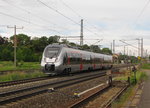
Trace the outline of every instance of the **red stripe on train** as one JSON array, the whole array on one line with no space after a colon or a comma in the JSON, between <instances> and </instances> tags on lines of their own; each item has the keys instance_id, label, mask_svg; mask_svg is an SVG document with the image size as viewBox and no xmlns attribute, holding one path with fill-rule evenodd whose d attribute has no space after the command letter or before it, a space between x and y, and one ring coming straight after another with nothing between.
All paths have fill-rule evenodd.
<instances>
[{"instance_id":1,"label":"red stripe on train","mask_svg":"<svg viewBox=\"0 0 150 108\"><path fill-rule=\"evenodd\" d=\"M68 61L67 63L69 66L70 62L70 57L68 55Z\"/></svg>"},{"instance_id":2,"label":"red stripe on train","mask_svg":"<svg viewBox=\"0 0 150 108\"><path fill-rule=\"evenodd\" d=\"M81 72L83 68L83 64L80 64L80 70Z\"/></svg>"}]
</instances>

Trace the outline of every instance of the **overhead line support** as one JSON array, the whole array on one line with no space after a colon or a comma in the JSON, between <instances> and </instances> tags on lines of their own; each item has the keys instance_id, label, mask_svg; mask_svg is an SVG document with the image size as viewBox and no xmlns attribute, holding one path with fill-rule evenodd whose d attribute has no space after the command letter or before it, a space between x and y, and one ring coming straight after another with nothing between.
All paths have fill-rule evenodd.
<instances>
[{"instance_id":1,"label":"overhead line support","mask_svg":"<svg viewBox=\"0 0 150 108\"><path fill-rule=\"evenodd\" d=\"M16 30L17 29L23 29L23 27L19 28L15 27L17 26L15 24L14 27L11 27L7 26L7 28L13 28L14 30L14 41L13 39L14 43L14 62L15 68L17 66L17 62L16 53L17 43Z\"/></svg>"},{"instance_id":2,"label":"overhead line support","mask_svg":"<svg viewBox=\"0 0 150 108\"><path fill-rule=\"evenodd\" d=\"M82 47L83 43L83 19L81 19L81 26L80 39L80 44Z\"/></svg>"}]
</instances>

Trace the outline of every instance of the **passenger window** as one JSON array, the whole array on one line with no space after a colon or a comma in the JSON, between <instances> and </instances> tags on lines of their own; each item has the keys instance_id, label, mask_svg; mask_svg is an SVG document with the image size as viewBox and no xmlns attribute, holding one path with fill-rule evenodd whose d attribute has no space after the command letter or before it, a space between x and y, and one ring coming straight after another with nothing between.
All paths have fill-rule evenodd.
<instances>
[{"instance_id":1,"label":"passenger window","mask_svg":"<svg viewBox=\"0 0 150 108\"><path fill-rule=\"evenodd\" d=\"M63 65L67 64L67 52L64 56L63 61Z\"/></svg>"}]
</instances>

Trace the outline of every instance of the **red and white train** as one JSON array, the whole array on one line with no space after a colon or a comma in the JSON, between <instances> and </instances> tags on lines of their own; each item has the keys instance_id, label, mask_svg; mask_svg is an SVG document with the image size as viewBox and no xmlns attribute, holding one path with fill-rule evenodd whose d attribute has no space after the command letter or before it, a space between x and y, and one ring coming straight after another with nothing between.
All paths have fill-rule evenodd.
<instances>
[{"instance_id":1,"label":"red and white train","mask_svg":"<svg viewBox=\"0 0 150 108\"><path fill-rule=\"evenodd\" d=\"M44 50L41 62L42 70L43 68L44 73L51 75L53 75L65 73L69 73L80 72L86 70L94 70L101 69L110 68L113 66L112 61L113 63L113 59L112 55L108 55L97 53L87 51L71 48L65 45L61 44L51 44L47 46L46 47Z\"/></svg>"}]
</instances>

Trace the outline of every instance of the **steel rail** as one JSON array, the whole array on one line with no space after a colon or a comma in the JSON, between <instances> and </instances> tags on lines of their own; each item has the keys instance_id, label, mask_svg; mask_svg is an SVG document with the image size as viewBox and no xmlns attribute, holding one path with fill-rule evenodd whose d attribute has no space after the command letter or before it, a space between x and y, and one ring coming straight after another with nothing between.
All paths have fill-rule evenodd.
<instances>
[{"instance_id":1,"label":"steel rail","mask_svg":"<svg viewBox=\"0 0 150 108\"><path fill-rule=\"evenodd\" d=\"M101 89L96 91L97 92L95 92L91 94L85 98L80 100L73 104L68 107L71 108L78 108L82 106L83 104L87 102L91 99L95 97L99 94L107 90L110 86L107 84L107 86L105 84L103 87L104 87L104 88ZM104 86L106 86L105 88Z\"/></svg>"},{"instance_id":2,"label":"steel rail","mask_svg":"<svg viewBox=\"0 0 150 108\"><path fill-rule=\"evenodd\" d=\"M130 86L128 85L127 85L121 89L119 93L118 93L110 100L102 107L105 108L109 108L110 105L111 107L111 103L115 101L125 90Z\"/></svg>"},{"instance_id":3,"label":"steel rail","mask_svg":"<svg viewBox=\"0 0 150 108\"><path fill-rule=\"evenodd\" d=\"M17 80L12 81L0 82L0 87L2 87L14 85L20 84L27 83L35 81L45 80L49 78L50 77L46 76L44 77L40 77L27 79ZM123 65L118 67L114 67L110 70L114 71L117 71L117 69L127 67L130 65ZM54 75L53 77L55 78ZM108 70L108 69L107 68L107 70Z\"/></svg>"},{"instance_id":4,"label":"steel rail","mask_svg":"<svg viewBox=\"0 0 150 108\"><path fill-rule=\"evenodd\" d=\"M87 97L80 100L73 104L68 107L70 108L76 108L80 107L91 100L92 99L101 93L105 92L106 90L110 88L110 86L107 86L103 88L94 92L95 93L92 93L88 96ZM111 108L109 107L114 100L119 96L127 89L128 85L124 87L118 92L120 93L118 93L110 100L105 104L104 103L103 108Z\"/></svg>"},{"instance_id":5,"label":"steel rail","mask_svg":"<svg viewBox=\"0 0 150 108\"><path fill-rule=\"evenodd\" d=\"M2 87L14 85L19 84L32 82L37 81L49 79L49 77L48 76L44 76L44 77L31 78L27 79L17 80L12 81L0 82L0 87Z\"/></svg>"},{"instance_id":6,"label":"steel rail","mask_svg":"<svg viewBox=\"0 0 150 108\"><path fill-rule=\"evenodd\" d=\"M37 85L33 87L23 88L22 90L22 88L17 90L7 91L9 92L4 92L0 93L0 105L2 105L10 102L15 101L28 97L43 93L48 91L48 88L51 87L55 89L58 89L68 86L79 83L90 80L96 78L103 76L105 76L105 72L103 73L96 73L92 75L87 75L80 77L70 79L72 78L70 78L66 80L61 80L61 81L46 83L48 84Z\"/></svg>"}]
</instances>

